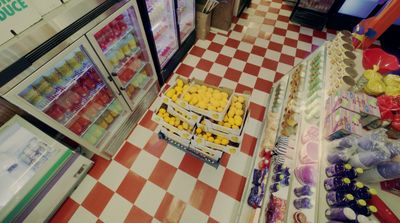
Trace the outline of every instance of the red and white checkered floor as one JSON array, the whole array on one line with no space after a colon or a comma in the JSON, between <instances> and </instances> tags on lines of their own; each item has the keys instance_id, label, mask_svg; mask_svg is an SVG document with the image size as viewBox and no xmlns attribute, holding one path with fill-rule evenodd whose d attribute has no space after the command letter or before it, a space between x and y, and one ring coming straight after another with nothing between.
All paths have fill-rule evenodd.
<instances>
[{"instance_id":1,"label":"red and white checkered floor","mask_svg":"<svg viewBox=\"0 0 400 223\"><path fill-rule=\"evenodd\" d=\"M220 167L216 169L159 140L155 131L157 124L151 121L152 110L150 108L115 157L110 162L95 156L95 165L81 184L50 221L55 223L68 222L127 222L131 223L164 222L174 222L191 223L216 222L229 223L233 221L239 210L240 201L247 198L242 196L248 172L251 168L251 158L254 152L269 93L273 82L278 80L295 65L326 40L334 37L334 30L317 31L290 23L289 18L292 8L279 0L253 0L250 8L246 9L240 18L236 19L232 29L227 35L219 33L211 33L206 40L198 40L195 45L176 70L172 80L178 75L198 78L210 84L232 88L238 92L251 91L251 117L248 121L240 152L234 155L224 154Z\"/></svg>"}]
</instances>

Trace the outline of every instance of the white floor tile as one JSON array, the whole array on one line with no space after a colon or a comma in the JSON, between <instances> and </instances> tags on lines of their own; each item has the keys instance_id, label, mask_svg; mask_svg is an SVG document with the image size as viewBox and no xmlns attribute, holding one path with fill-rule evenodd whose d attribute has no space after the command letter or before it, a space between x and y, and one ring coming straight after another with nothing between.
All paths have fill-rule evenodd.
<instances>
[{"instance_id":1,"label":"white floor tile","mask_svg":"<svg viewBox=\"0 0 400 223\"><path fill-rule=\"evenodd\" d=\"M204 40L198 39L195 45L196 46L206 49L208 48L211 43L212 42L208 40Z\"/></svg>"},{"instance_id":2,"label":"white floor tile","mask_svg":"<svg viewBox=\"0 0 400 223\"><path fill-rule=\"evenodd\" d=\"M203 55L202 58L203 58L209 61L214 62L215 62L216 58L218 57L218 53L215 52L210 50L206 50Z\"/></svg>"},{"instance_id":3,"label":"white floor tile","mask_svg":"<svg viewBox=\"0 0 400 223\"><path fill-rule=\"evenodd\" d=\"M185 154L186 153L182 151L169 144L168 144L161 157L161 161L162 160L175 167L178 168Z\"/></svg>"},{"instance_id":4,"label":"white floor tile","mask_svg":"<svg viewBox=\"0 0 400 223\"><path fill-rule=\"evenodd\" d=\"M220 222L229 223L234 221L236 215L232 214L237 212L239 207L239 202L221 192L218 192L216 196L214 204L212 208L210 216L216 220Z\"/></svg>"},{"instance_id":5,"label":"white floor tile","mask_svg":"<svg viewBox=\"0 0 400 223\"><path fill-rule=\"evenodd\" d=\"M135 203L135 205L147 213L152 216L155 216L155 214L159 207L163 199L166 192L166 191L149 181L147 181Z\"/></svg>"},{"instance_id":6,"label":"white floor tile","mask_svg":"<svg viewBox=\"0 0 400 223\"><path fill-rule=\"evenodd\" d=\"M192 192L195 186L196 182L196 178L193 177L178 169L168 189L168 193L169 192L176 197L185 202L188 202L190 198Z\"/></svg>"},{"instance_id":7,"label":"white floor tile","mask_svg":"<svg viewBox=\"0 0 400 223\"><path fill-rule=\"evenodd\" d=\"M223 45L225 44L228 38L224 36L220 35L216 35L213 40L213 42Z\"/></svg>"},{"instance_id":8,"label":"white floor tile","mask_svg":"<svg viewBox=\"0 0 400 223\"><path fill-rule=\"evenodd\" d=\"M258 38L257 38L254 45L261 47L266 49L268 47L269 41L264 39Z\"/></svg>"},{"instance_id":9,"label":"white floor tile","mask_svg":"<svg viewBox=\"0 0 400 223\"><path fill-rule=\"evenodd\" d=\"M275 74L276 76L276 71L271 70L266 68L261 68L259 73L258 78L261 78L267 80L271 82L274 82Z\"/></svg>"},{"instance_id":10,"label":"white floor tile","mask_svg":"<svg viewBox=\"0 0 400 223\"><path fill-rule=\"evenodd\" d=\"M200 60L201 58L191 54L190 54L186 55L186 56L182 63L190 66L196 65ZM179 67L178 65L177 69Z\"/></svg>"},{"instance_id":11,"label":"white floor tile","mask_svg":"<svg viewBox=\"0 0 400 223\"><path fill-rule=\"evenodd\" d=\"M196 79L204 81L204 80L206 77L208 73L208 72L201 70L197 68L194 68L194 69L191 74L190 77L192 78L196 78Z\"/></svg>"},{"instance_id":12,"label":"white floor tile","mask_svg":"<svg viewBox=\"0 0 400 223\"><path fill-rule=\"evenodd\" d=\"M285 39L285 37L275 34L272 35L270 40L276 43L283 44Z\"/></svg>"},{"instance_id":13,"label":"white floor tile","mask_svg":"<svg viewBox=\"0 0 400 223\"><path fill-rule=\"evenodd\" d=\"M252 157L251 157L247 154L240 152L234 153L236 154L231 155L228 163L227 168L233 171L242 176L247 176L248 173L251 165Z\"/></svg>"},{"instance_id":14,"label":"white floor tile","mask_svg":"<svg viewBox=\"0 0 400 223\"><path fill-rule=\"evenodd\" d=\"M232 58L231 63L230 61L229 67L233 68L234 69L239 71L243 71L246 64L244 61L236 59L237 58Z\"/></svg>"},{"instance_id":15,"label":"white floor tile","mask_svg":"<svg viewBox=\"0 0 400 223\"><path fill-rule=\"evenodd\" d=\"M297 48L305 51L309 51L310 52L312 48L312 44L301 41L298 41Z\"/></svg>"},{"instance_id":16,"label":"white floor tile","mask_svg":"<svg viewBox=\"0 0 400 223\"><path fill-rule=\"evenodd\" d=\"M283 53L290 56L295 56L296 54L296 48L295 48L288 46L284 45L282 49L282 53Z\"/></svg>"},{"instance_id":17,"label":"white floor tile","mask_svg":"<svg viewBox=\"0 0 400 223\"><path fill-rule=\"evenodd\" d=\"M130 170L129 169L115 161L112 161L100 178L99 181L110 189L114 191L116 191L128 172Z\"/></svg>"},{"instance_id":18,"label":"white floor tile","mask_svg":"<svg viewBox=\"0 0 400 223\"><path fill-rule=\"evenodd\" d=\"M275 61L279 61L281 53L273 50L268 49L265 56L267 58Z\"/></svg>"},{"instance_id":19,"label":"white floor tile","mask_svg":"<svg viewBox=\"0 0 400 223\"><path fill-rule=\"evenodd\" d=\"M236 51L237 50L233 48L228 46L223 46L222 51L221 49L221 54L222 54L229 57L233 57Z\"/></svg>"},{"instance_id":20,"label":"white floor tile","mask_svg":"<svg viewBox=\"0 0 400 223\"><path fill-rule=\"evenodd\" d=\"M219 85L220 87L224 87L232 89L235 89L237 85L237 82L235 82L225 78L223 78L220 83Z\"/></svg>"},{"instance_id":21,"label":"white floor tile","mask_svg":"<svg viewBox=\"0 0 400 223\"><path fill-rule=\"evenodd\" d=\"M257 77L243 72L240 77L239 82L239 83L252 88L252 86L253 88L256 82L257 78Z\"/></svg>"},{"instance_id":22,"label":"white floor tile","mask_svg":"<svg viewBox=\"0 0 400 223\"><path fill-rule=\"evenodd\" d=\"M319 46L323 45L326 41L326 40L320 38L314 37L312 39L312 44Z\"/></svg>"},{"instance_id":23,"label":"white floor tile","mask_svg":"<svg viewBox=\"0 0 400 223\"><path fill-rule=\"evenodd\" d=\"M248 58L247 62L261 67L264 59L264 57L259 56L255 54L250 54L249 58Z\"/></svg>"},{"instance_id":24,"label":"white floor tile","mask_svg":"<svg viewBox=\"0 0 400 223\"><path fill-rule=\"evenodd\" d=\"M203 165L202 169L198 178L200 180L210 186L218 190L222 180L225 170L225 168L224 167L220 165L217 169L208 165Z\"/></svg>"},{"instance_id":25,"label":"white floor tile","mask_svg":"<svg viewBox=\"0 0 400 223\"><path fill-rule=\"evenodd\" d=\"M270 25L265 25L263 24L260 28L260 30L265 32L269 34L272 34L274 29L274 26Z\"/></svg>"},{"instance_id":26,"label":"white floor tile","mask_svg":"<svg viewBox=\"0 0 400 223\"><path fill-rule=\"evenodd\" d=\"M216 63L214 63L211 68L210 73L214 74L218 76L222 77L224 76L226 71L228 68L229 67Z\"/></svg>"},{"instance_id":27,"label":"white floor tile","mask_svg":"<svg viewBox=\"0 0 400 223\"><path fill-rule=\"evenodd\" d=\"M249 53L252 51L252 46L253 48L252 44L251 44L244 42L240 42L239 47L238 45L238 49Z\"/></svg>"},{"instance_id":28,"label":"white floor tile","mask_svg":"<svg viewBox=\"0 0 400 223\"><path fill-rule=\"evenodd\" d=\"M282 63L279 63L277 68L277 72L284 74L287 74L293 67L293 66Z\"/></svg>"},{"instance_id":29,"label":"white floor tile","mask_svg":"<svg viewBox=\"0 0 400 223\"><path fill-rule=\"evenodd\" d=\"M116 192L112 197L103 211L100 216L100 219L105 222L111 222L120 223L124 222L125 219L129 213L133 205L133 204L118 194ZM85 221L80 221L83 222Z\"/></svg>"},{"instance_id":30,"label":"white floor tile","mask_svg":"<svg viewBox=\"0 0 400 223\"><path fill-rule=\"evenodd\" d=\"M87 175L82 181L72 194L71 197L73 200L79 204L81 204L97 182L94 178L89 175Z\"/></svg>"},{"instance_id":31,"label":"white floor tile","mask_svg":"<svg viewBox=\"0 0 400 223\"><path fill-rule=\"evenodd\" d=\"M260 137L259 136L260 131L262 131L262 123L259 121L255 119L251 118L249 118L245 127L245 133L252 136L256 138Z\"/></svg>"},{"instance_id":32,"label":"white floor tile","mask_svg":"<svg viewBox=\"0 0 400 223\"><path fill-rule=\"evenodd\" d=\"M286 37L296 40L298 40L299 36L299 33L298 32L294 32L290 30L287 30L286 35Z\"/></svg>"},{"instance_id":33,"label":"white floor tile","mask_svg":"<svg viewBox=\"0 0 400 223\"><path fill-rule=\"evenodd\" d=\"M287 29L288 27L288 23L286 22L276 21L275 23L275 27L282 28L283 29Z\"/></svg>"},{"instance_id":34,"label":"white floor tile","mask_svg":"<svg viewBox=\"0 0 400 223\"><path fill-rule=\"evenodd\" d=\"M280 9L279 14L287 17L290 17L291 13L291 11L282 9Z\"/></svg>"},{"instance_id":35,"label":"white floor tile","mask_svg":"<svg viewBox=\"0 0 400 223\"><path fill-rule=\"evenodd\" d=\"M85 207L80 206L73 215L69 221L69 223L83 223L81 222L90 223L94 223L97 221L97 217L94 215L89 211L84 208Z\"/></svg>"},{"instance_id":36,"label":"white floor tile","mask_svg":"<svg viewBox=\"0 0 400 223\"><path fill-rule=\"evenodd\" d=\"M184 211L180 220L180 222L185 223L207 223L208 220L208 216L202 212L197 209L196 209L190 205L187 205Z\"/></svg>"},{"instance_id":37,"label":"white floor tile","mask_svg":"<svg viewBox=\"0 0 400 223\"><path fill-rule=\"evenodd\" d=\"M153 171L158 161L158 158L145 151L142 151L138 156L130 169L133 171L146 179L148 179Z\"/></svg>"},{"instance_id":38,"label":"white floor tile","mask_svg":"<svg viewBox=\"0 0 400 223\"><path fill-rule=\"evenodd\" d=\"M152 131L146 128L139 125L137 125L130 136L128 137L127 141L141 149L143 148L151 137L153 133Z\"/></svg>"},{"instance_id":39,"label":"white floor tile","mask_svg":"<svg viewBox=\"0 0 400 223\"><path fill-rule=\"evenodd\" d=\"M229 37L233 39L241 41L244 35L243 33L235 32L237 31L232 31L230 36Z\"/></svg>"},{"instance_id":40,"label":"white floor tile","mask_svg":"<svg viewBox=\"0 0 400 223\"><path fill-rule=\"evenodd\" d=\"M250 100L250 101L258 104L264 106L266 106L267 102L269 98L269 94L266 93L258 90L257 89L253 89L252 94Z\"/></svg>"}]
</instances>

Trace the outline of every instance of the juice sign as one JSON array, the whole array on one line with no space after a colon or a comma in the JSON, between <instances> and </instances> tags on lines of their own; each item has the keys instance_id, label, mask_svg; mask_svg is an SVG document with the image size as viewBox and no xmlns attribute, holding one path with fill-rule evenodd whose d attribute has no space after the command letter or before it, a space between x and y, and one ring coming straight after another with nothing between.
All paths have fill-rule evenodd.
<instances>
[{"instance_id":1,"label":"juice sign","mask_svg":"<svg viewBox=\"0 0 400 223\"><path fill-rule=\"evenodd\" d=\"M23 0L0 0L0 22L6 21L5 20L9 17L11 17L28 8L28 4Z\"/></svg>"}]
</instances>

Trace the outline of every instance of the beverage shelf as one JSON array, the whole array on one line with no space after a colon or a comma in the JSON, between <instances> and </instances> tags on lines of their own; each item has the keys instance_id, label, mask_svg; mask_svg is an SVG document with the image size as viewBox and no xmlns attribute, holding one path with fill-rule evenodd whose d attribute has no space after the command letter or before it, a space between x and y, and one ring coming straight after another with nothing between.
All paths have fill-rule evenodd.
<instances>
[{"instance_id":1,"label":"beverage shelf","mask_svg":"<svg viewBox=\"0 0 400 223\"><path fill-rule=\"evenodd\" d=\"M66 117L67 118L64 118L63 122L60 123L67 127L71 122L83 108L85 108L92 99L106 86L105 83L101 83L97 85L95 89L91 91L91 93L81 101L79 108L68 114L67 112Z\"/></svg>"},{"instance_id":2,"label":"beverage shelf","mask_svg":"<svg viewBox=\"0 0 400 223\"><path fill-rule=\"evenodd\" d=\"M132 59L134 59L141 51L141 50L138 46L131 54L130 56L125 58L123 62L118 65L118 66L114 68L112 72L114 75L118 75L128 63L132 61Z\"/></svg>"},{"instance_id":3,"label":"beverage shelf","mask_svg":"<svg viewBox=\"0 0 400 223\"><path fill-rule=\"evenodd\" d=\"M54 91L53 91L51 96L45 98L38 106L38 108L42 111L44 111L48 109L52 103L58 99L62 94L68 90L75 84L76 84L77 80L81 78L89 69L93 67L92 63L88 61L84 61L81 68L77 70L74 70L74 75L73 75L69 78L68 78L61 83L54 87Z\"/></svg>"},{"instance_id":4,"label":"beverage shelf","mask_svg":"<svg viewBox=\"0 0 400 223\"><path fill-rule=\"evenodd\" d=\"M107 55L110 51L112 49L116 47L121 40L125 38L125 36L126 36L133 31L133 27L131 26L132 27L128 27L128 28L125 32L124 34L119 37L117 38L119 39L114 40L114 42L105 49L104 48L103 53Z\"/></svg>"},{"instance_id":5,"label":"beverage shelf","mask_svg":"<svg viewBox=\"0 0 400 223\"><path fill-rule=\"evenodd\" d=\"M132 82L142 70L143 70L147 63L145 63L143 62L139 68L135 73L130 80L129 80L121 87L124 89L126 89Z\"/></svg>"},{"instance_id":6,"label":"beverage shelf","mask_svg":"<svg viewBox=\"0 0 400 223\"><path fill-rule=\"evenodd\" d=\"M94 122L95 124L96 122L105 112L111 105L116 99L114 97L103 109L100 113L99 111L99 115L98 113L97 115L93 120L90 125L86 128L84 132L82 132L80 136L86 135L85 134L88 130L89 129L93 126Z\"/></svg>"}]
</instances>

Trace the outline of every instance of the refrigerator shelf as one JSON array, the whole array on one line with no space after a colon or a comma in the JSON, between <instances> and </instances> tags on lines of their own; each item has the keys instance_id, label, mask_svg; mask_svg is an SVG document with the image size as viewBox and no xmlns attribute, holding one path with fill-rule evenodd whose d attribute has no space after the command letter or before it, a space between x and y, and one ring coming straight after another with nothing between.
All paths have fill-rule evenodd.
<instances>
[{"instance_id":1,"label":"refrigerator shelf","mask_svg":"<svg viewBox=\"0 0 400 223\"><path fill-rule=\"evenodd\" d=\"M67 112L66 118L64 118L63 122L60 123L67 127L71 122L77 115L80 111L86 107L87 107L88 103L93 100L94 97L106 86L105 83L101 83L97 85L95 89L91 91L91 92L87 97L83 98L78 109L73 112L72 112L68 114Z\"/></svg>"},{"instance_id":2,"label":"refrigerator shelf","mask_svg":"<svg viewBox=\"0 0 400 223\"><path fill-rule=\"evenodd\" d=\"M128 27L128 28L123 35L122 35L106 48L103 52L104 54L108 54L109 53L111 49L115 48L115 46L117 46L120 41L124 39L127 35L133 31L133 27L132 26Z\"/></svg>"},{"instance_id":3,"label":"refrigerator shelf","mask_svg":"<svg viewBox=\"0 0 400 223\"><path fill-rule=\"evenodd\" d=\"M121 87L124 89L126 89L131 83L139 73L143 70L146 65L146 63L142 62L142 63L138 70L136 70L135 74Z\"/></svg>"},{"instance_id":4,"label":"refrigerator shelf","mask_svg":"<svg viewBox=\"0 0 400 223\"><path fill-rule=\"evenodd\" d=\"M62 83L61 83L54 87L56 89L55 90L51 96L45 98L36 106L42 111L46 111L53 103L55 101L65 92L71 88L76 82L79 79L91 68L93 67L93 64L92 64L87 61L83 63L83 68L79 69L78 71L74 71L74 75L70 78L68 78Z\"/></svg>"},{"instance_id":5,"label":"refrigerator shelf","mask_svg":"<svg viewBox=\"0 0 400 223\"><path fill-rule=\"evenodd\" d=\"M111 105L115 100L115 98L113 98L103 109L93 120L93 122L92 120L90 125L89 123L89 126L82 132L80 136L82 136L86 134L87 132L96 122L105 112Z\"/></svg>"},{"instance_id":6,"label":"refrigerator shelf","mask_svg":"<svg viewBox=\"0 0 400 223\"><path fill-rule=\"evenodd\" d=\"M129 57L125 58L123 62L113 69L112 74L114 75L118 75L122 69L138 55L141 51L139 47L137 47L131 54Z\"/></svg>"}]
</instances>

